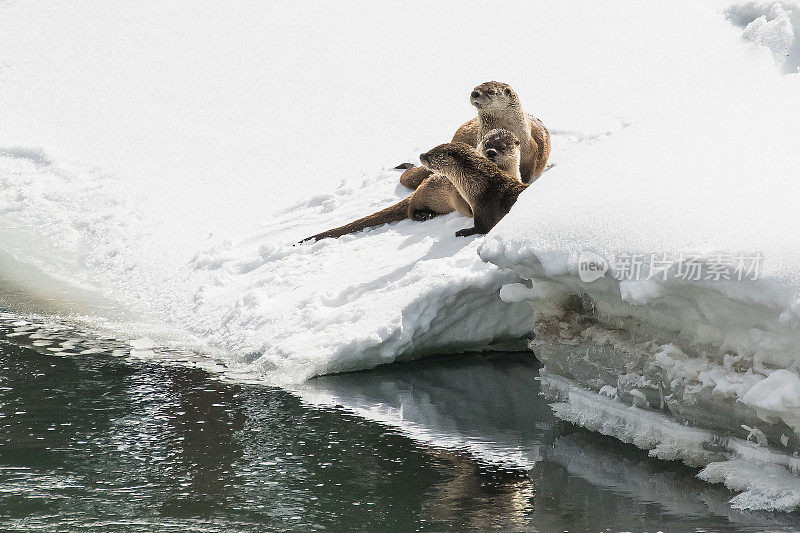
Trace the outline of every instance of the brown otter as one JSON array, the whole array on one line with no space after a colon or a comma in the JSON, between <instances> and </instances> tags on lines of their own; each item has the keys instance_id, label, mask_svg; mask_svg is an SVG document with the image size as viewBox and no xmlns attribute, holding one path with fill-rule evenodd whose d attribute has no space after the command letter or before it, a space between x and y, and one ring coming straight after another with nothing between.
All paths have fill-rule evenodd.
<instances>
[{"instance_id":1,"label":"brown otter","mask_svg":"<svg viewBox=\"0 0 800 533\"><path fill-rule=\"evenodd\" d=\"M408 197L398 203L373 214L340 227L329 230L307 238L302 241L335 238L371 227L408 218L419 221L456 211L466 216L473 217L472 207L462 196L454 184L444 176L438 173L433 173ZM519 173L520 143L514 134L506 130L492 130L486 134L479 145L482 154L508 175L508 179L521 183Z\"/></svg>"},{"instance_id":2,"label":"brown otter","mask_svg":"<svg viewBox=\"0 0 800 533\"><path fill-rule=\"evenodd\" d=\"M524 183L529 183L539 176L545 169L550 152L550 135L543 123L538 119L526 114L523 109L519 97L508 84L494 81L479 84L470 94L470 103L478 109L478 116L460 126L454 135L451 142L463 142L477 148L478 141L490 130L500 128L508 130L515 134L521 142L520 174ZM416 189L424 179L431 175L430 171L423 167L413 167L405 170L400 179L401 184L411 189Z\"/></svg>"},{"instance_id":3,"label":"brown otter","mask_svg":"<svg viewBox=\"0 0 800 533\"><path fill-rule=\"evenodd\" d=\"M520 194L529 186L509 177L494 163L483 157L470 145L460 142L441 144L427 152L420 155L420 160L430 171L443 175L450 180L470 206L473 213L474 227L457 231L455 236L467 236L475 234L485 234L490 230L508 213Z\"/></svg>"}]
</instances>

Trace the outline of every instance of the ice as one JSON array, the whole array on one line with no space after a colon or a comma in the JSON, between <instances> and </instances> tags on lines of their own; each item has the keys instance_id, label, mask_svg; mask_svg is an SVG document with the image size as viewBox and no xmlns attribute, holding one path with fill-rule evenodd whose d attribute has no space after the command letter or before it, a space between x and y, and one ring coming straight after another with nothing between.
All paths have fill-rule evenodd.
<instances>
[{"instance_id":1,"label":"ice","mask_svg":"<svg viewBox=\"0 0 800 533\"><path fill-rule=\"evenodd\" d=\"M756 409L759 417L765 421L769 422L775 419L783 420L786 424L798 431L800 427L800 378L796 373L783 369L772 372L769 376L754 385L740 398L743 403Z\"/></svg>"},{"instance_id":2,"label":"ice","mask_svg":"<svg viewBox=\"0 0 800 533\"><path fill-rule=\"evenodd\" d=\"M129 341L130 346L135 350L151 350L156 346L153 340L147 337L136 339Z\"/></svg>"},{"instance_id":3,"label":"ice","mask_svg":"<svg viewBox=\"0 0 800 533\"><path fill-rule=\"evenodd\" d=\"M788 472L785 468L770 464L760 464L743 460L710 463L698 475L701 479L714 483L723 483L729 488L740 493L731 500L732 507L740 509L755 509L789 511L796 509L800 504L800 478Z\"/></svg>"},{"instance_id":4,"label":"ice","mask_svg":"<svg viewBox=\"0 0 800 533\"><path fill-rule=\"evenodd\" d=\"M649 451L650 455L661 459L674 460L678 459L692 466L700 466L708 464L716 455L707 445L712 439L708 432L687 427L668 418L585 390L564 377L541 371L542 385L545 395L560 400L552 406L557 417L603 434L615 437Z\"/></svg>"},{"instance_id":5,"label":"ice","mask_svg":"<svg viewBox=\"0 0 800 533\"><path fill-rule=\"evenodd\" d=\"M542 384L545 394L560 401L552 406L557 417L648 450L651 456L669 460L679 459L690 465L704 466L697 476L710 483L722 483L739 494L730 501L733 508L790 511L800 506L800 478L796 475L800 464L796 457L772 452L732 437L722 438L712 432L680 424L660 414L627 405L588 391L566 378L542 371Z\"/></svg>"}]
</instances>

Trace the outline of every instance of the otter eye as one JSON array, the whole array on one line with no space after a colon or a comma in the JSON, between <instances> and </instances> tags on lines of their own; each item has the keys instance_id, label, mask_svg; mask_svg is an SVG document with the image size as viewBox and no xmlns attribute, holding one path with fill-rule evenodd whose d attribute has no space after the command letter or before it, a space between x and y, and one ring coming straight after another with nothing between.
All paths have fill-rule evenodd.
<instances>
[{"instance_id":1,"label":"otter eye","mask_svg":"<svg viewBox=\"0 0 800 533\"><path fill-rule=\"evenodd\" d=\"M520 141L518 139L516 142L515 140L515 145L520 145Z\"/></svg>"},{"instance_id":2,"label":"otter eye","mask_svg":"<svg viewBox=\"0 0 800 533\"><path fill-rule=\"evenodd\" d=\"M495 91L490 89L486 92L490 95L495 95Z\"/></svg>"}]
</instances>

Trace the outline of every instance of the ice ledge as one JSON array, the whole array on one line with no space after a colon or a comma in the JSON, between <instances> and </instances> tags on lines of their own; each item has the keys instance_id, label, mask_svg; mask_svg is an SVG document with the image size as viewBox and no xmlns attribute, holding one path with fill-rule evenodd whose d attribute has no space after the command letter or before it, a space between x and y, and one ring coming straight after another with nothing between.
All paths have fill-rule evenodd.
<instances>
[{"instance_id":1,"label":"ice ledge","mask_svg":"<svg viewBox=\"0 0 800 533\"><path fill-rule=\"evenodd\" d=\"M792 318L797 307L787 310L790 290L780 291L783 282L776 277L747 284L702 284L644 281L641 288L651 288L643 298L626 298L626 287L609 277L588 283L582 281L570 265L574 265L570 251L544 252L536 247L489 234L479 250L481 258L519 276L525 282L503 285L499 297L506 302L528 302L537 327L531 347L542 364L542 386L557 403L552 407L559 418L636 445L659 459L680 461L703 470L697 476L709 482L721 483L740 493L730 503L737 508L789 511L800 507L800 383L799 371L800 330Z\"/></svg>"},{"instance_id":2,"label":"ice ledge","mask_svg":"<svg viewBox=\"0 0 800 533\"><path fill-rule=\"evenodd\" d=\"M651 456L665 460L680 460L691 466L704 467L698 474L699 478L712 483L723 483L730 489L740 493L730 501L734 508L788 511L800 508L800 459L744 440L681 424L659 412L636 407L580 387L572 380L542 369L540 373L543 394L556 402L552 405L555 415L561 419L647 450Z\"/></svg>"},{"instance_id":3,"label":"ice ledge","mask_svg":"<svg viewBox=\"0 0 800 533\"><path fill-rule=\"evenodd\" d=\"M627 385L626 393L642 396L638 399L654 407L666 407L678 418L698 426L742 432L741 424L758 427L773 445L780 444L795 452L800 450L800 327L787 317L786 303L776 296L782 287L779 279L727 284L642 281L637 283L654 285L658 289L645 301L628 301L620 282L606 277L586 284L570 271L569 253L551 254L507 247L490 235L479 250L481 258L528 280L528 286L520 283L503 286L499 296L507 302L529 301L537 323L538 353L546 368L572 378L594 391L605 385L614 386Z\"/></svg>"}]
</instances>

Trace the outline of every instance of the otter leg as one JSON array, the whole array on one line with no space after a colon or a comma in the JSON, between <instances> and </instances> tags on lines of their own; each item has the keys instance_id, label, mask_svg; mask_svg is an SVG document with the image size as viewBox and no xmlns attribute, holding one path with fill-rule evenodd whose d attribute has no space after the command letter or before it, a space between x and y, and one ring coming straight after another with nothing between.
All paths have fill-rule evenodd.
<instances>
[{"instance_id":1,"label":"otter leg","mask_svg":"<svg viewBox=\"0 0 800 533\"><path fill-rule=\"evenodd\" d=\"M488 225L476 217L475 221L475 225L471 228L466 228L458 231L454 234L459 237L464 237L473 235L478 234L486 234L493 226Z\"/></svg>"},{"instance_id":2,"label":"otter leg","mask_svg":"<svg viewBox=\"0 0 800 533\"><path fill-rule=\"evenodd\" d=\"M486 232L480 230L476 227L472 228L467 228L460 230L455 233L455 236L460 237L465 237L477 234L482 234Z\"/></svg>"},{"instance_id":3,"label":"otter leg","mask_svg":"<svg viewBox=\"0 0 800 533\"><path fill-rule=\"evenodd\" d=\"M421 221L428 220L436 216L449 213L460 208L457 200L461 199L453 185L443 176L433 174L422 182L409 199L408 217L414 220Z\"/></svg>"},{"instance_id":4,"label":"otter leg","mask_svg":"<svg viewBox=\"0 0 800 533\"><path fill-rule=\"evenodd\" d=\"M460 230L455 233L455 236L460 237L464 237L479 234L486 234L496 223L496 221L492 224L488 218L477 213L474 219L474 226L471 228L467 228Z\"/></svg>"},{"instance_id":5,"label":"otter leg","mask_svg":"<svg viewBox=\"0 0 800 533\"><path fill-rule=\"evenodd\" d=\"M425 167L414 167L406 170L403 173L400 177L400 183L409 189L416 190L422 182L433 173Z\"/></svg>"},{"instance_id":6,"label":"otter leg","mask_svg":"<svg viewBox=\"0 0 800 533\"><path fill-rule=\"evenodd\" d=\"M436 217L438 214L430 210L420 209L413 212L410 218L416 221L422 221L429 220Z\"/></svg>"}]
</instances>

